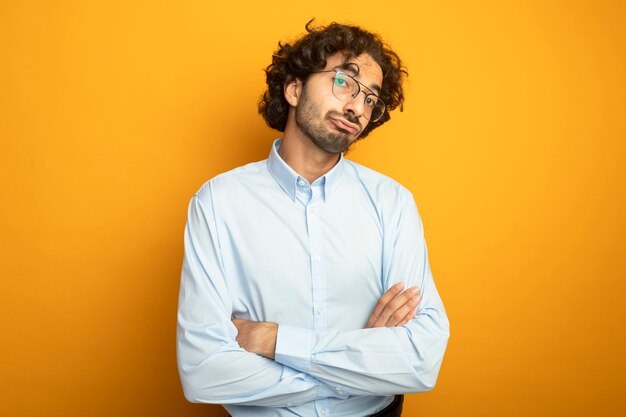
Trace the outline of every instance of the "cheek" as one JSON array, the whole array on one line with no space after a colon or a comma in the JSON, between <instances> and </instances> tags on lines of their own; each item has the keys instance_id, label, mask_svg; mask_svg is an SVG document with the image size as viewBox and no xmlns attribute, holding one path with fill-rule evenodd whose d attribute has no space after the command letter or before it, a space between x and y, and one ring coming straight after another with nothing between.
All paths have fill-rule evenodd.
<instances>
[{"instance_id":1,"label":"cheek","mask_svg":"<svg viewBox=\"0 0 626 417\"><path fill-rule=\"evenodd\" d=\"M308 91L308 96L311 102L315 104L315 107L322 109L336 107L336 104L339 102L334 95L332 91L332 86L324 84L322 85L316 85Z\"/></svg>"},{"instance_id":2,"label":"cheek","mask_svg":"<svg viewBox=\"0 0 626 417\"><path fill-rule=\"evenodd\" d=\"M322 97L317 97L317 98L309 100L307 104L307 113L315 117L320 119L324 118L330 109L327 105L327 99Z\"/></svg>"},{"instance_id":3,"label":"cheek","mask_svg":"<svg viewBox=\"0 0 626 417\"><path fill-rule=\"evenodd\" d=\"M306 114L308 118L318 119L320 121L326 118L329 112L339 112L343 113L342 103L333 95L331 87L325 88L321 85L307 85L301 98L300 102L302 115Z\"/></svg>"}]
</instances>

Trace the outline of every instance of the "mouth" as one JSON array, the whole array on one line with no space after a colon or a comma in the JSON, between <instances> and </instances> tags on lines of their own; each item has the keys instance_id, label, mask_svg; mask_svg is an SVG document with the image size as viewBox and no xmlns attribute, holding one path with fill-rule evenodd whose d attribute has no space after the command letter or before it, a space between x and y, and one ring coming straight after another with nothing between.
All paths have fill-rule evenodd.
<instances>
[{"instance_id":1,"label":"mouth","mask_svg":"<svg viewBox=\"0 0 626 417\"><path fill-rule=\"evenodd\" d=\"M352 135L354 135L358 133L359 132L359 128L354 124L347 121L343 119L335 118L331 118L330 121L334 124L337 129L343 132L346 132Z\"/></svg>"}]
</instances>

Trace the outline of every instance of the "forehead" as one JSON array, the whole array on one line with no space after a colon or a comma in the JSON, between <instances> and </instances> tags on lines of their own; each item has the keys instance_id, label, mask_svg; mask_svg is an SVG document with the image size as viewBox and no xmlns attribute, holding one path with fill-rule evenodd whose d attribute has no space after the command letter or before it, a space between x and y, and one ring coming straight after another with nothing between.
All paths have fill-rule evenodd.
<instances>
[{"instance_id":1,"label":"forehead","mask_svg":"<svg viewBox=\"0 0 626 417\"><path fill-rule=\"evenodd\" d=\"M347 64L356 64L359 69L359 73L355 78L367 85L376 85L380 86L382 84L383 78L382 70L380 66L370 55L366 53L356 56L348 58L344 53L338 53L327 57L327 64L325 69L330 69Z\"/></svg>"}]
</instances>

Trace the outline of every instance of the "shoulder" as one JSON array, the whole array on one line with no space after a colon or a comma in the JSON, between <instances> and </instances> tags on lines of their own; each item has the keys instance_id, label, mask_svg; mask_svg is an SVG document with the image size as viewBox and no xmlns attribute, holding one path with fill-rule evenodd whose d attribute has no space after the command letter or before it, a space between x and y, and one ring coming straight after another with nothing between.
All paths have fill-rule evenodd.
<instances>
[{"instance_id":1,"label":"shoulder","mask_svg":"<svg viewBox=\"0 0 626 417\"><path fill-rule=\"evenodd\" d=\"M378 201L383 203L398 204L402 205L409 200L413 200L412 193L405 187L397 181L390 177L350 160L345 159L346 171L350 177L360 185L370 196L374 201Z\"/></svg>"},{"instance_id":2,"label":"shoulder","mask_svg":"<svg viewBox=\"0 0 626 417\"><path fill-rule=\"evenodd\" d=\"M267 160L254 162L241 166L220 174L206 181L193 196L205 202L210 201L214 198L216 194L227 193L235 191L239 188L252 186L263 178L265 174L269 174L267 167Z\"/></svg>"}]
</instances>

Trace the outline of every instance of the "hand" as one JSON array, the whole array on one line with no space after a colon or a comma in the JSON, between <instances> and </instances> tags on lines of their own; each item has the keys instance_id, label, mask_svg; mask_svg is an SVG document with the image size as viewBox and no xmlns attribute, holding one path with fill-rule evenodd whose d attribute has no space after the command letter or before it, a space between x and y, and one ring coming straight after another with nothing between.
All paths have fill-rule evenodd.
<instances>
[{"instance_id":1,"label":"hand","mask_svg":"<svg viewBox=\"0 0 626 417\"><path fill-rule=\"evenodd\" d=\"M270 322L257 322L233 317L232 321L238 331L237 340L241 348L249 352L258 354L274 360L275 353L278 324Z\"/></svg>"},{"instance_id":2,"label":"hand","mask_svg":"<svg viewBox=\"0 0 626 417\"><path fill-rule=\"evenodd\" d=\"M406 324L418 314L416 308L421 300L421 295L420 290L416 287L412 287L408 289L400 294L405 284L400 282L393 286L381 296L374 310L369 318L365 328L382 327L398 327Z\"/></svg>"}]
</instances>

